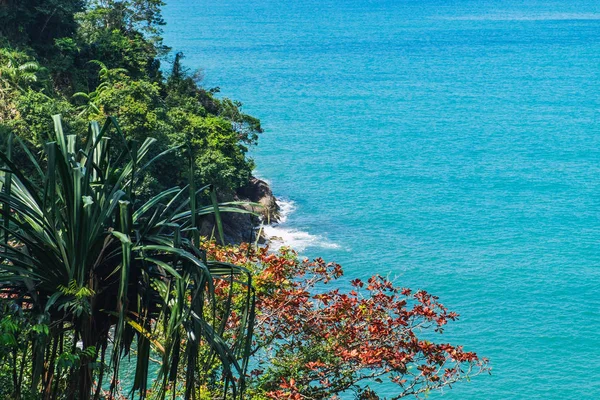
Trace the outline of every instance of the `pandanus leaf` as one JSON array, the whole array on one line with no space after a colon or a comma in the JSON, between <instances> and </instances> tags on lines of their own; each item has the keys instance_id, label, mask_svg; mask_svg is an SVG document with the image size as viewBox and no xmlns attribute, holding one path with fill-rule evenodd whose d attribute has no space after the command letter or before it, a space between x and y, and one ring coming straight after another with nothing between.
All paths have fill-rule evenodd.
<instances>
[{"instance_id":1,"label":"pandanus leaf","mask_svg":"<svg viewBox=\"0 0 600 400\"><path fill-rule=\"evenodd\" d=\"M44 370L36 369L30 378L35 390L46 393L47 399L56 397L59 382L81 398L99 397L105 370L103 362L106 355L113 367L111 393L115 394L121 361L137 342L134 389L144 398L149 374L151 347L161 354L162 366L154 389L164 395L170 385L177 382L178 371L184 369L185 398L191 398L202 378L203 368L214 368L216 362L224 380L222 386L232 398L241 397L248 362L254 316L254 293L248 271L237 266L206 262L198 246L200 217L213 213L220 241L224 241L220 212L249 212L239 208L239 203L218 204L216 189L209 185L197 189L193 158L190 150L190 185L180 188L170 188L139 203L135 197L147 166L178 148L166 150L146 161L155 139L147 139L139 145L129 140L114 118L108 118L102 126L95 122L90 123L83 149L75 135L66 135L60 116L54 116L55 140L46 144L43 159L39 160L21 140L15 141L22 147L33 172L31 177L13 161L11 151L14 139L10 138L6 151L0 153L0 235L1 241L0 289L17 297L26 305L22 312L42 311L49 316L51 328L46 339L29 343ZM217 302L214 280L226 280L243 288L242 320L235 332L228 332L227 321L233 311L233 293L223 302ZM79 343L83 346L78 367L64 368L57 349L74 349ZM199 194L210 189L210 205L199 205ZM101 64L103 76L108 79L111 71ZM64 289L75 284L75 295ZM92 368L100 360L99 371Z\"/></svg>"}]
</instances>

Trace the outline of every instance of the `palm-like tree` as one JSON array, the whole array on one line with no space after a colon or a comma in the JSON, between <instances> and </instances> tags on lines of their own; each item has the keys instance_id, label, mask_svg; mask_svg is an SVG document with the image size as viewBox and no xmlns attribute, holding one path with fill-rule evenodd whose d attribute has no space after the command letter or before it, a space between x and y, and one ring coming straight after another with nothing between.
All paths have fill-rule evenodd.
<instances>
[{"instance_id":1,"label":"palm-like tree","mask_svg":"<svg viewBox=\"0 0 600 400\"><path fill-rule=\"evenodd\" d=\"M7 49L0 49L0 59L4 59L0 66L0 91L3 92L11 88L15 88L19 90L23 91L30 85L37 82L37 72L41 69L38 63L34 61L28 61L20 62L19 57L20 54L14 51Z\"/></svg>"},{"instance_id":2,"label":"palm-like tree","mask_svg":"<svg viewBox=\"0 0 600 400\"><path fill-rule=\"evenodd\" d=\"M0 182L1 233L0 297L10 298L14 305L48 328L33 336L29 350L32 360L30 374L31 390L47 399L66 398L99 398L104 389L115 393L121 359L136 347L134 389L143 399L146 394L152 351L160 357L161 364L155 390L163 399L169 387L184 387L185 398L191 398L209 370L220 374L226 392L235 398L242 394L252 331L254 296L249 273L243 268L221 263L209 263L198 249L198 217L214 212L218 226L221 211L239 211L233 203L218 205L213 190L211 206L199 206L196 196L211 187L196 188L194 182L183 188L175 187L158 194L143 204L137 204L135 193L140 174L153 160L145 160L154 139L148 139L140 145L126 140L114 119L109 118L103 126L93 121L81 149L77 135L64 135L59 116L54 116L56 140L46 144L44 162L38 162L29 150L19 141L38 175L34 177L24 176L11 158L12 139L0 159L5 165ZM242 324L238 332L226 333L231 305L215 303L214 279L227 279L247 288ZM68 366L60 362L67 350L78 355L76 361ZM176 382L184 369L183 382ZM190 161L190 177L195 172ZM105 374L113 374L108 383Z\"/></svg>"},{"instance_id":3,"label":"palm-like tree","mask_svg":"<svg viewBox=\"0 0 600 400\"><path fill-rule=\"evenodd\" d=\"M110 69L103 62L96 60L91 60L90 63L97 64L100 68L98 75L101 83L92 91L88 93L82 92L73 93L73 99L81 99L84 103L77 109L81 110L79 116L86 114L93 113L99 114L100 110L97 104L97 101L100 94L107 89L112 86L115 80L120 77L127 74L127 70L123 68L116 68Z\"/></svg>"}]
</instances>

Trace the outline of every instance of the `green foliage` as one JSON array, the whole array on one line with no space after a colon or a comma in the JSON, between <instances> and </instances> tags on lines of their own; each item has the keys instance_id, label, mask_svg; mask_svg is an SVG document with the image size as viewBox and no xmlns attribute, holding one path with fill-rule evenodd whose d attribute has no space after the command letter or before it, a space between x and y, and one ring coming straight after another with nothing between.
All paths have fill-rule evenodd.
<instances>
[{"instance_id":1,"label":"green foliage","mask_svg":"<svg viewBox=\"0 0 600 400\"><path fill-rule=\"evenodd\" d=\"M85 47L88 58L101 60L105 63L114 67L125 68L130 74L136 78L148 78L148 72L152 71L153 74L158 74L157 65L154 64L154 59L158 54L158 50L139 33L128 35L120 29L96 29L94 25L86 20L82 19L79 33L79 37ZM91 15L85 14L91 21L96 22Z\"/></svg>"},{"instance_id":2,"label":"green foliage","mask_svg":"<svg viewBox=\"0 0 600 400\"><path fill-rule=\"evenodd\" d=\"M33 87L38 80L37 74L40 70L39 64L26 54L2 47L0 50L0 76L1 90L10 90L10 89L22 91Z\"/></svg>"},{"instance_id":3,"label":"green foliage","mask_svg":"<svg viewBox=\"0 0 600 400\"><path fill-rule=\"evenodd\" d=\"M75 67L80 56L81 48L81 44L71 37L62 37L54 40L54 45L52 49L52 56L46 60L48 70L52 71L52 81L53 87L63 90L67 92L71 91L71 82L81 79L82 73Z\"/></svg>"},{"instance_id":4,"label":"green foliage","mask_svg":"<svg viewBox=\"0 0 600 400\"><path fill-rule=\"evenodd\" d=\"M243 186L249 179L254 164L245 158L246 147L238 139L238 133L233 129L230 121L221 117L209 116L202 118L182 108L170 108L167 117L175 129L171 132L170 139L172 143L190 143L194 152L198 155L195 159L199 180L213 182L221 188L238 188Z\"/></svg>"},{"instance_id":5,"label":"green foliage","mask_svg":"<svg viewBox=\"0 0 600 400\"><path fill-rule=\"evenodd\" d=\"M52 124L47 115L62 114L68 116L72 116L75 111L74 106L64 99L57 100L52 98L41 92L31 90L22 93L15 99L17 104L18 118L6 122L18 136L31 143L40 151L44 143L52 137ZM72 118L68 119L72 122L66 125L71 128L84 126L84 122Z\"/></svg>"},{"instance_id":6,"label":"green foliage","mask_svg":"<svg viewBox=\"0 0 600 400\"><path fill-rule=\"evenodd\" d=\"M91 0L89 3L89 14L94 17L98 26L104 26L111 29L119 29L127 33L140 31L149 35L157 35L161 32L159 27L164 24L161 14L161 8L165 3L161 0Z\"/></svg>"},{"instance_id":7,"label":"green foliage","mask_svg":"<svg viewBox=\"0 0 600 400\"><path fill-rule=\"evenodd\" d=\"M128 138L142 141L152 136L157 142L152 151L157 154L172 146L191 145L197 182L212 182L224 198L232 198L235 192L247 184L254 165L246 156L249 146L255 144L262 129L258 120L242 112L240 102L214 97L218 90L206 90L200 87L201 74L188 71L181 64L182 54L175 55L171 72L166 80L161 72L159 58L167 54L160 37L163 23L160 11L162 0L91 0L84 5L79 0L54 0L46 2L27 0L10 9L0 4L1 13L14 16L14 24L0 31L0 43L6 43L0 51L0 101L0 132L10 130L36 147L34 153L41 153L51 127L49 115L61 113L68 130L81 131L87 122L111 115L117 117ZM177 183L182 183L187 175L186 156L180 151L171 153L150 169L145 177L142 191L148 197ZM48 38L40 39L29 24L41 20L48 20ZM14 31L31 29L31 35L18 38ZM53 13L65 16L58 24ZM161 173L167 167L170 174ZM18 18L13 10L20 10Z\"/></svg>"},{"instance_id":8,"label":"green foliage","mask_svg":"<svg viewBox=\"0 0 600 400\"><path fill-rule=\"evenodd\" d=\"M83 9L85 0L6 0L0 3L0 19L2 23L0 27L0 34L15 43L21 45L28 45L39 51L43 52L49 48L56 38L69 36L75 32L76 26L74 15Z\"/></svg>"},{"instance_id":9,"label":"green foliage","mask_svg":"<svg viewBox=\"0 0 600 400\"><path fill-rule=\"evenodd\" d=\"M103 114L114 115L118 118L121 124L130 137L139 140L144 138L150 135L156 138L157 134L161 133L159 122L161 115L159 88L157 84L142 80L133 80L124 75L121 79L98 93L96 100L99 108Z\"/></svg>"},{"instance_id":10,"label":"green foliage","mask_svg":"<svg viewBox=\"0 0 600 400\"><path fill-rule=\"evenodd\" d=\"M135 349L133 389L143 398L148 391L148 376L152 368L159 368L152 395L162 399L167 393L188 398L194 393L207 397L216 390L236 397L243 391L253 316L253 294L247 270L224 263L206 263L197 247L200 217L213 213L218 228L221 224L220 211L236 211L236 204L216 205L216 191L198 190L200 182L213 182L221 197L230 197L248 182L254 163L245 156L261 131L260 121L241 112L241 103L214 97L218 91L200 87L200 74L183 69L180 54L175 57L171 74L165 78L159 64L168 52L161 39L161 0L0 0L0 137L0 165L4 165L0 185L0 233L3 239L0 277L0 397L33 398L99 398L116 394L120 361ZM246 288L245 299L235 307L245 309L242 327L228 333L232 301L216 302L213 284L221 279ZM110 117L102 129L93 121L116 115L121 125ZM55 118L55 132L49 115L62 114L62 122ZM211 206L200 206L200 200L211 198ZM160 367L153 367L151 359L160 359Z\"/></svg>"},{"instance_id":11,"label":"green foliage","mask_svg":"<svg viewBox=\"0 0 600 400\"><path fill-rule=\"evenodd\" d=\"M19 142L35 176L35 181L13 162L12 135L0 159L5 164L0 181L0 228L2 255L0 262L0 305L0 340L5 345L0 353L0 365L8 362L14 372L10 391L18 398L25 383L32 393L42 393L45 399L101 397L107 373L111 375L108 391L111 397L116 393L121 361L136 347L134 390L143 398L147 393L152 349L160 359L159 374L153 390L162 399L170 387L181 387L186 399L201 387L217 384L234 399L243 392L253 321L253 296L249 272L243 268L223 263L206 263L204 254L197 248L199 239L197 227L202 216L215 213L217 222L221 211L238 211L233 204L218 205L214 194L212 204L201 207L197 197L210 187L196 188L195 184L167 189L144 201L137 196L146 169L166 152L152 157L151 147L157 140L148 137L141 143L124 135L115 119L109 118L102 128L95 122L90 123L87 136L66 135L59 117L55 116L55 140L46 143L42 163L38 163L32 152ZM226 321L231 317L230 308L216 302L214 281L223 278L248 287L243 328L236 328L236 341L226 342ZM189 176L194 177L194 162L188 162ZM179 382L176 372L181 369L185 373Z\"/></svg>"}]
</instances>

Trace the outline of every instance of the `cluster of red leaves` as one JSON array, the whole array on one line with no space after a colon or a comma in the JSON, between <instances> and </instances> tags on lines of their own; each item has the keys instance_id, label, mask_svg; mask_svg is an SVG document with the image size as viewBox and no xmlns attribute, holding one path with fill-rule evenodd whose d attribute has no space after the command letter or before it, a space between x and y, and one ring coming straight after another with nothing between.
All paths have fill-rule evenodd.
<instances>
[{"instance_id":1,"label":"cluster of red leaves","mask_svg":"<svg viewBox=\"0 0 600 400\"><path fill-rule=\"evenodd\" d=\"M356 390L369 400L378 398L373 389L383 378L398 385L398 398L448 386L457 381L489 370L486 360L460 347L445 343L437 343L419 338L417 334L424 333L429 337L441 333L447 322L457 320L458 314L449 311L433 296L426 292L397 287L388 279L376 274L365 282L358 279L352 280L350 289L347 293L337 289L328 289L326 284L343 275L341 266L320 259L299 261L293 251L284 250L277 254L270 253L265 249L255 249L245 246L224 248L207 243L206 248L209 258L247 266L254 272L254 284L257 294L257 315L254 344L258 367L250 374L261 386L266 396L274 399L329 398L347 390Z\"/></svg>"}]
</instances>

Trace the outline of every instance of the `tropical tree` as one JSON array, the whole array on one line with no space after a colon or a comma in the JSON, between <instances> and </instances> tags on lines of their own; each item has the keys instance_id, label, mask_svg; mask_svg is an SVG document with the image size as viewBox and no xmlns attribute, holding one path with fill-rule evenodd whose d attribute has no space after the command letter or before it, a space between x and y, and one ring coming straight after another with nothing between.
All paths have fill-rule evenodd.
<instances>
[{"instance_id":1,"label":"tropical tree","mask_svg":"<svg viewBox=\"0 0 600 400\"><path fill-rule=\"evenodd\" d=\"M172 187L141 203L136 198L136 190L143 170L171 149L147 160L154 139L148 138L142 144L126 139L114 118L108 118L103 127L92 121L85 137L65 134L59 116L54 116L56 140L46 144L44 158L40 162L20 139L8 137L6 151L0 153L0 160L5 164L0 181L1 220L0 309L0 364L11 370L10 392L18 397L26 388L45 399L114 396L118 388L120 364L124 357L134 353L135 375L131 390L146 398L150 373L157 372L153 392L160 398L178 391L187 399L201 386L216 384L234 399L243 393L254 315L254 297L250 274L246 269L222 262L207 262L204 253L198 249L199 237L197 227L202 216L212 213L219 226L221 211L238 211L235 203L217 204L215 191L209 186L198 188L192 179L187 187ZM214 295L215 280L226 280L247 287L242 319L237 318L235 342L224 340L231 310L226 300L219 303ZM26 176L12 158L13 146L18 146L32 164L35 176ZM202 206L197 201L199 193L211 192L212 205ZM194 162L189 162L190 176L194 176ZM183 371L183 377L179 382L177 371ZM158 357L158 367L151 364Z\"/></svg>"},{"instance_id":2,"label":"tropical tree","mask_svg":"<svg viewBox=\"0 0 600 400\"><path fill-rule=\"evenodd\" d=\"M101 93L111 87L119 77L126 76L127 70L123 68L119 68L109 69L103 62L96 60L91 60L90 63L98 65L100 68L98 75L100 83L94 90L88 93L82 92L78 92L73 94L72 98L81 100L83 104L77 108L80 111L79 116L83 116L87 114L100 114L101 112L97 103L99 97Z\"/></svg>"},{"instance_id":3,"label":"tropical tree","mask_svg":"<svg viewBox=\"0 0 600 400\"><path fill-rule=\"evenodd\" d=\"M0 51L0 91L3 95L7 90L16 89L23 91L31 84L37 82L37 77L36 73L39 71L40 67L37 62L29 60L22 60L24 55L23 54L3 47Z\"/></svg>"},{"instance_id":4,"label":"tropical tree","mask_svg":"<svg viewBox=\"0 0 600 400\"><path fill-rule=\"evenodd\" d=\"M0 27L0 34L19 44L31 45L41 53L46 53L51 47L55 39L73 34L77 26L74 19L76 13L83 11L86 0L1 0L0 5L0 19L2 23Z\"/></svg>"},{"instance_id":5,"label":"tropical tree","mask_svg":"<svg viewBox=\"0 0 600 400\"><path fill-rule=\"evenodd\" d=\"M18 115L18 97L30 92L31 87L37 86L38 80L38 73L41 69L38 63L23 53L7 48L0 48L0 124L13 119ZM41 93L40 95L46 96Z\"/></svg>"},{"instance_id":6,"label":"tropical tree","mask_svg":"<svg viewBox=\"0 0 600 400\"><path fill-rule=\"evenodd\" d=\"M210 259L230 262L248 267L253 273L257 301L251 366L248 382L250 398L257 400L286 400L354 398L365 400L412 398L427 398L429 393L449 388L457 383L490 371L488 360L460 346L445 342L441 336L447 324L458 319L458 314L449 310L440 303L438 298L422 290L415 291L397 286L389 279L376 275L365 281L354 279L344 284L340 282L343 274L342 266L319 259L300 261L294 251L284 248L277 253L247 245L223 247L213 243L203 243ZM216 284L217 296L228 296L232 287L226 281Z\"/></svg>"}]
</instances>

